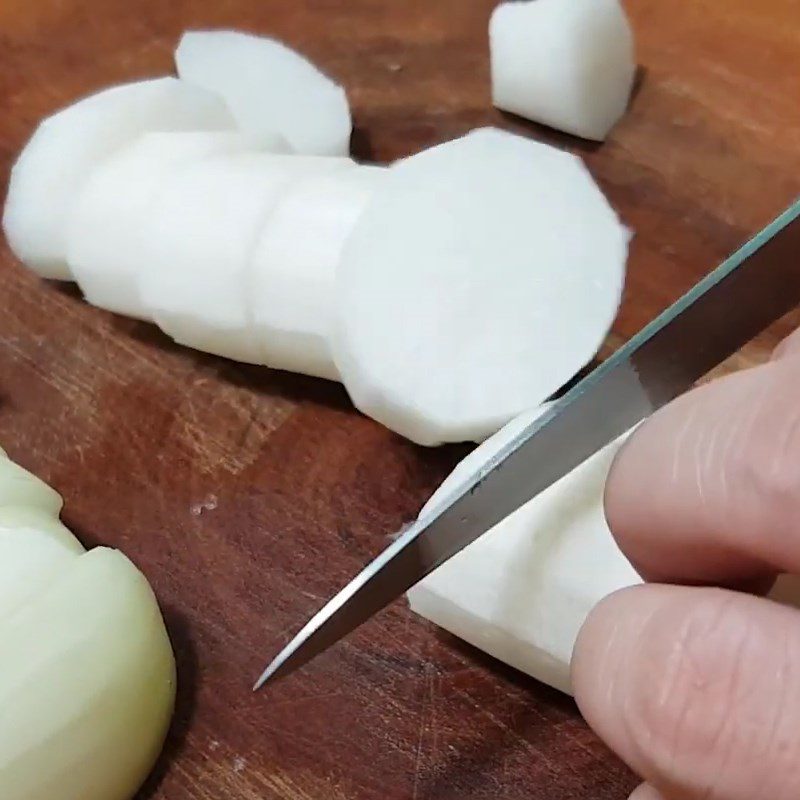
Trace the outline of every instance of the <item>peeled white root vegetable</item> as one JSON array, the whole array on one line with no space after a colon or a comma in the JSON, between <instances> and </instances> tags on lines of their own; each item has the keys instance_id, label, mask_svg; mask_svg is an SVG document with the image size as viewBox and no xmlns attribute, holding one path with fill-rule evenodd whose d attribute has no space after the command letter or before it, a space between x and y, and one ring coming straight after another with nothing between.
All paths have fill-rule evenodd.
<instances>
[{"instance_id":1,"label":"peeled white root vegetable","mask_svg":"<svg viewBox=\"0 0 800 800\"><path fill-rule=\"evenodd\" d=\"M250 266L257 238L288 185L306 175L353 166L349 159L248 154L239 154L205 159L167 177L142 226L143 264L139 285L143 307L160 328L180 344L239 361L257 364L261 362L260 347L254 336L250 308Z\"/></svg>"},{"instance_id":2,"label":"peeled white root vegetable","mask_svg":"<svg viewBox=\"0 0 800 800\"><path fill-rule=\"evenodd\" d=\"M250 143L238 133L225 131L150 133L137 140L108 159L92 174L78 199L68 232L67 259L71 272L89 303L114 312L146 320L147 314L139 295L139 271L143 261L141 233L144 219L166 178L191 162L214 155L244 151Z\"/></svg>"},{"instance_id":3,"label":"peeled white root vegetable","mask_svg":"<svg viewBox=\"0 0 800 800\"><path fill-rule=\"evenodd\" d=\"M158 605L145 579L122 554L102 547L87 553L56 518L62 501L53 490L8 460L0 450L0 716L0 798L8 800L130 800L151 769L161 749L173 709L176 683L174 659Z\"/></svg>"},{"instance_id":4,"label":"peeled white root vegetable","mask_svg":"<svg viewBox=\"0 0 800 800\"><path fill-rule=\"evenodd\" d=\"M635 76L636 67L633 32L619 0L536 0L524 2L514 1L500 4L493 12L489 28L493 103L499 108L584 138L603 141L627 108Z\"/></svg>"},{"instance_id":5,"label":"peeled white root vegetable","mask_svg":"<svg viewBox=\"0 0 800 800\"><path fill-rule=\"evenodd\" d=\"M411 609L485 652L562 691L570 693L570 661L577 634L589 611L604 597L618 589L641 582L637 573L618 549L605 521L602 499L607 472L623 438L603 450L507 518L408 592ZM420 517L435 510L445 499L543 411L539 409L520 416L464 459L422 510Z\"/></svg>"},{"instance_id":6,"label":"peeled white root vegetable","mask_svg":"<svg viewBox=\"0 0 800 800\"><path fill-rule=\"evenodd\" d=\"M276 40L239 32L225 30L188 32L184 34L176 52L176 66L181 78L218 93L226 100L241 129L254 136L272 136L276 130L287 140L293 151L299 154L343 156L348 154L352 125L346 92L301 55Z\"/></svg>"},{"instance_id":7,"label":"peeled white root vegetable","mask_svg":"<svg viewBox=\"0 0 800 800\"><path fill-rule=\"evenodd\" d=\"M391 429L422 445L484 439L525 409L540 405L594 357L617 313L624 278L629 236L579 158L548 146L497 130L483 129L416 155L391 167L345 244L337 276L338 320L333 338L334 359L355 406Z\"/></svg>"},{"instance_id":8,"label":"peeled white root vegetable","mask_svg":"<svg viewBox=\"0 0 800 800\"><path fill-rule=\"evenodd\" d=\"M344 244L380 180L385 176L385 168L357 166L349 169L307 177L289 189L270 218L256 248L253 264L253 306L254 336L260 345L262 362L267 366L334 380L340 380L330 348L330 338L334 323L334 301L336 272Z\"/></svg>"},{"instance_id":9,"label":"peeled white root vegetable","mask_svg":"<svg viewBox=\"0 0 800 800\"><path fill-rule=\"evenodd\" d=\"M71 209L94 168L115 151L147 131L232 129L235 123L223 100L205 89L168 77L113 87L86 98L44 120L26 146L12 170L3 220L3 224L10 247L22 262L44 277L68 280L72 277L66 261L67 231Z\"/></svg>"}]
</instances>

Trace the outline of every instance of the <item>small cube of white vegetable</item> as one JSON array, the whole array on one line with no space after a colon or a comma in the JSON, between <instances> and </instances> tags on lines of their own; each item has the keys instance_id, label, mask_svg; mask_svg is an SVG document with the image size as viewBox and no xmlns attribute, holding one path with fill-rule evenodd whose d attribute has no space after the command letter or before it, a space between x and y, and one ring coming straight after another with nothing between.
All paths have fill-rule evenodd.
<instances>
[{"instance_id":1,"label":"small cube of white vegetable","mask_svg":"<svg viewBox=\"0 0 800 800\"><path fill-rule=\"evenodd\" d=\"M490 21L490 41L493 102L499 108L578 136L593 140L603 140L627 108L636 70L633 36L629 22L619 0L513 0L497 6Z\"/></svg>"}]
</instances>

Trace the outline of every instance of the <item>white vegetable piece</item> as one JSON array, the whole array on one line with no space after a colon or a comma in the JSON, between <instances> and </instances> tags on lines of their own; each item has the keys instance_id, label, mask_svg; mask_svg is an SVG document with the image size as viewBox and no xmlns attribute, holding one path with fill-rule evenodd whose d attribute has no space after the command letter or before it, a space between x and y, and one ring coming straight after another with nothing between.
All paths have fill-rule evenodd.
<instances>
[{"instance_id":1,"label":"white vegetable piece","mask_svg":"<svg viewBox=\"0 0 800 800\"><path fill-rule=\"evenodd\" d=\"M145 132L196 129L212 130L233 128L234 122L224 102L217 96L201 88L174 78L167 77L113 87L90 96L44 120L24 149L12 171L3 220L3 224L10 247L24 263L44 277L67 280L72 277L66 261L67 235L70 214L79 193L95 168L107 157Z\"/></svg>"},{"instance_id":2,"label":"white vegetable piece","mask_svg":"<svg viewBox=\"0 0 800 800\"><path fill-rule=\"evenodd\" d=\"M426 578L408 593L411 609L491 655L564 692L571 693L570 660L579 629L592 607L612 591L641 582L636 572L617 547L605 521L602 498L607 472L623 436L539 495ZM521 415L463 460L423 509L420 516L431 513L520 431L543 412L539 409Z\"/></svg>"},{"instance_id":3,"label":"white vegetable piece","mask_svg":"<svg viewBox=\"0 0 800 800\"><path fill-rule=\"evenodd\" d=\"M336 272L344 244L378 183L385 176L385 168L358 166L353 168L309 177L299 182L286 193L268 222L256 250L253 265L253 315L256 337L261 348L262 360L267 366L339 381L330 346L330 340L335 317L334 301Z\"/></svg>"},{"instance_id":4,"label":"white vegetable piece","mask_svg":"<svg viewBox=\"0 0 800 800\"><path fill-rule=\"evenodd\" d=\"M355 406L391 429L422 445L484 439L522 411L541 404L594 357L617 313L623 284L629 236L579 158L548 146L497 130L483 129L395 164L380 184L345 245L337 275L338 320L332 342L336 363Z\"/></svg>"},{"instance_id":5,"label":"white vegetable piece","mask_svg":"<svg viewBox=\"0 0 800 800\"><path fill-rule=\"evenodd\" d=\"M204 157L247 150L252 144L237 132L221 131L149 133L111 157L96 170L79 196L68 234L67 258L72 274L89 302L104 309L142 319L148 319L139 295L139 273L143 257L141 236L144 219L167 176Z\"/></svg>"},{"instance_id":6,"label":"white vegetable piece","mask_svg":"<svg viewBox=\"0 0 800 800\"><path fill-rule=\"evenodd\" d=\"M133 796L159 755L172 712L176 685L174 659L158 606L145 579L122 554L100 547L81 556L72 556L58 578L23 606L0 621L0 773L0 796L5 800L125 800Z\"/></svg>"},{"instance_id":7,"label":"white vegetable piece","mask_svg":"<svg viewBox=\"0 0 800 800\"><path fill-rule=\"evenodd\" d=\"M292 149L298 154L341 156L348 155L352 124L346 92L301 55L276 40L234 31L217 30L188 32L184 34L175 54L179 77L218 93L226 100L241 129L254 136L271 136L276 130L285 137Z\"/></svg>"},{"instance_id":8,"label":"white vegetable piece","mask_svg":"<svg viewBox=\"0 0 800 800\"><path fill-rule=\"evenodd\" d=\"M493 12L489 28L493 102L499 108L584 138L602 141L626 110L634 82L636 67L633 32L619 0L515 0L499 5Z\"/></svg>"},{"instance_id":9,"label":"white vegetable piece","mask_svg":"<svg viewBox=\"0 0 800 800\"><path fill-rule=\"evenodd\" d=\"M172 175L168 175L155 202L151 206L142 227L143 267L140 277L140 296L146 313L175 341L202 351L249 363L261 363L260 349L254 335L250 311L250 266L258 236L285 190L302 176L352 166L350 159L252 154L237 154L203 159Z\"/></svg>"}]
</instances>

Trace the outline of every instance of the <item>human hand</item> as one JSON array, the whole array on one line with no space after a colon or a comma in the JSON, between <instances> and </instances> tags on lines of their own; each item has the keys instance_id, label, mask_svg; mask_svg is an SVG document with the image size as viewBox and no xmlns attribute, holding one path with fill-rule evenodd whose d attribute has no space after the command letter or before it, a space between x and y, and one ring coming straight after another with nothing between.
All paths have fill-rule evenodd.
<instances>
[{"instance_id":1,"label":"human hand","mask_svg":"<svg viewBox=\"0 0 800 800\"><path fill-rule=\"evenodd\" d=\"M590 615L579 636L573 660L573 681L579 706L590 725L645 780L630 800L797 800L800 796L800 612L753 595L767 591L779 572L800 573L800 331L779 346L771 362L698 388L653 416L629 440L619 454L607 482L605 505L610 527L627 557L650 583L618 592L601 603Z\"/></svg>"}]
</instances>

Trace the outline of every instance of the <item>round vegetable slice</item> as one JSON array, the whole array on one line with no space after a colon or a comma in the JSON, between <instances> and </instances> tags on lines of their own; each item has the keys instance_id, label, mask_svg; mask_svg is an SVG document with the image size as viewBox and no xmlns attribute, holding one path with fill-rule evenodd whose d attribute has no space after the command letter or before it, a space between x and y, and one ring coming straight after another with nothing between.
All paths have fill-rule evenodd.
<instances>
[{"instance_id":1,"label":"round vegetable slice","mask_svg":"<svg viewBox=\"0 0 800 800\"><path fill-rule=\"evenodd\" d=\"M176 51L177 70L181 78L216 92L225 99L242 130L256 137L272 135L276 130L285 137L294 152L301 154L343 156L348 154L352 123L345 91L301 55L277 40L234 31L190 31L184 34Z\"/></svg>"},{"instance_id":2,"label":"round vegetable slice","mask_svg":"<svg viewBox=\"0 0 800 800\"><path fill-rule=\"evenodd\" d=\"M29 507L38 509L43 513L57 519L63 505L63 500L57 492L37 477L6 457L0 457L0 509L7 507Z\"/></svg>"},{"instance_id":3,"label":"round vegetable slice","mask_svg":"<svg viewBox=\"0 0 800 800\"><path fill-rule=\"evenodd\" d=\"M570 661L577 634L590 610L604 597L618 589L639 583L641 579L616 545L606 523L603 508L603 492L608 470L625 436L612 443L502 521L407 593L412 610L493 656L562 691L571 693ZM518 417L464 459L424 507L420 516L437 511L468 480L545 410L541 407Z\"/></svg>"},{"instance_id":4,"label":"round vegetable slice","mask_svg":"<svg viewBox=\"0 0 800 800\"><path fill-rule=\"evenodd\" d=\"M379 167L358 166L351 169L310 176L289 189L269 219L254 255L252 297L255 334L261 348L263 363L271 367L335 380L339 378L329 346L334 319L335 276L343 246L385 170Z\"/></svg>"},{"instance_id":5,"label":"round vegetable slice","mask_svg":"<svg viewBox=\"0 0 800 800\"><path fill-rule=\"evenodd\" d=\"M236 154L205 159L167 177L142 226L143 269L140 275L141 300L146 311L162 330L179 343L210 353L249 363L261 363L260 349L254 336L250 316L249 267L258 236L286 188L304 175L352 166L350 159L252 154Z\"/></svg>"},{"instance_id":6,"label":"round vegetable slice","mask_svg":"<svg viewBox=\"0 0 800 800\"><path fill-rule=\"evenodd\" d=\"M619 0L535 0L535 2L504 2L493 11L489 28L493 103L499 108L591 140L604 140L613 126L623 116L628 104L636 72L633 32Z\"/></svg>"},{"instance_id":7,"label":"round vegetable slice","mask_svg":"<svg viewBox=\"0 0 800 800\"><path fill-rule=\"evenodd\" d=\"M79 197L68 235L67 258L72 274L90 303L114 312L142 319L148 319L139 294L138 273L142 264L142 227L144 218L168 175L195 161L212 155L246 150L251 143L236 132L186 132L150 133L137 140L108 159L94 172Z\"/></svg>"},{"instance_id":8,"label":"round vegetable slice","mask_svg":"<svg viewBox=\"0 0 800 800\"><path fill-rule=\"evenodd\" d=\"M3 220L3 225L10 247L24 263L44 277L68 280L72 277L66 261L67 233L70 211L93 169L111 154L146 131L233 128L234 122L223 100L204 89L170 77L117 86L92 95L43 120L24 149L12 171Z\"/></svg>"},{"instance_id":9,"label":"round vegetable slice","mask_svg":"<svg viewBox=\"0 0 800 800\"><path fill-rule=\"evenodd\" d=\"M133 796L159 755L172 712L176 686L173 654L155 598L145 579L122 554L100 547L74 559L49 588L0 624L0 775L3 800L125 800Z\"/></svg>"},{"instance_id":10,"label":"round vegetable slice","mask_svg":"<svg viewBox=\"0 0 800 800\"><path fill-rule=\"evenodd\" d=\"M483 129L395 164L378 187L345 246L337 275L338 319L333 340L336 365L357 408L395 431L422 445L486 438L523 410L541 404L594 357L616 315L623 286L629 236L579 158L539 143L493 129Z\"/></svg>"}]
</instances>

